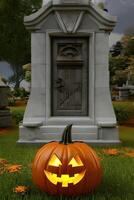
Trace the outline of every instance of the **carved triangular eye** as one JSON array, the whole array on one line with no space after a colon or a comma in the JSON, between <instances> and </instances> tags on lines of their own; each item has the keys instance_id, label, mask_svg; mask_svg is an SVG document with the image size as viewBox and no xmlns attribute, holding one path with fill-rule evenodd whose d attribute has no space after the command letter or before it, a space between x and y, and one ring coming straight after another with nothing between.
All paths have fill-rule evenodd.
<instances>
[{"instance_id":1,"label":"carved triangular eye","mask_svg":"<svg viewBox=\"0 0 134 200\"><path fill-rule=\"evenodd\" d=\"M79 156L77 154L74 159L74 157L70 160L69 165L73 165L71 166L73 167L83 166L83 164Z\"/></svg>"},{"instance_id":2,"label":"carved triangular eye","mask_svg":"<svg viewBox=\"0 0 134 200\"><path fill-rule=\"evenodd\" d=\"M61 165L62 165L62 164L58 157L54 154L54 156L53 154L49 161L48 165L58 167Z\"/></svg>"}]
</instances>

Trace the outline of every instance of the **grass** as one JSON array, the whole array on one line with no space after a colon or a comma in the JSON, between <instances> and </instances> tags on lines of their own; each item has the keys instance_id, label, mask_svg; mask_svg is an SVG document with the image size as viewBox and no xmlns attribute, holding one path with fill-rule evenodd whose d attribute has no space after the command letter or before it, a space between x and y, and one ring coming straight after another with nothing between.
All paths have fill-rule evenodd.
<instances>
[{"instance_id":1,"label":"grass","mask_svg":"<svg viewBox=\"0 0 134 200\"><path fill-rule=\"evenodd\" d=\"M11 106L10 108L11 112L17 111L24 112L25 110L25 106L15 107L17 106Z\"/></svg>"},{"instance_id":2,"label":"grass","mask_svg":"<svg viewBox=\"0 0 134 200\"><path fill-rule=\"evenodd\" d=\"M48 199L57 199L41 192L32 184L31 175L31 164L36 152L39 147L35 146L23 145L18 145L16 142L18 138L18 127L13 127L12 129L8 129L1 131L0 140L0 157L8 160L12 164L21 164L23 167L19 172L12 174L6 172L0 175L0 200L10 200L25 199L32 200L36 199L41 200ZM103 180L100 186L95 193L84 196L73 198L71 199L88 200L134 200L134 158L125 157L120 155L111 157L102 153L102 148L96 148L96 150L101 157L103 158L102 162L103 172ZM123 142L121 146L115 147L121 150L127 147L134 150L134 128L126 127L120 127L120 137ZM17 194L13 193L13 188L18 185L23 185L30 186L31 189L29 193L24 196ZM59 199L67 199L62 197L56 198Z\"/></svg>"},{"instance_id":3,"label":"grass","mask_svg":"<svg viewBox=\"0 0 134 200\"><path fill-rule=\"evenodd\" d=\"M120 134L120 138L122 142L122 146L125 146L134 148L134 127L120 126L119 129Z\"/></svg>"},{"instance_id":4,"label":"grass","mask_svg":"<svg viewBox=\"0 0 134 200\"><path fill-rule=\"evenodd\" d=\"M41 192L33 185L31 175L31 163L34 158L35 154L39 147L32 145L19 145L15 142L18 140L18 133L19 131L17 125L9 129L4 129L0 130L0 158L7 159L10 164L18 164L22 165L22 169L18 172L12 174L7 172L0 174L0 200L61 200L65 199L80 200L134 200L134 158L129 157L121 155L113 156L106 155L103 153L103 147L96 147L95 149L99 156L102 158L101 163L103 170L103 179L101 184L99 188L92 194L87 195L83 196L69 198L65 197L53 197L48 195ZM121 126L119 127L120 137L122 144L119 146L109 147L110 148L117 148L120 152L124 152L128 149L134 151L134 127L129 127ZM17 194L13 192L13 188L18 185L25 185L30 187L30 192L24 195ZM19 110L23 112L25 107L21 105L21 107L11 107L12 112ZM104 147L104 148L108 148L108 147Z\"/></svg>"},{"instance_id":5,"label":"grass","mask_svg":"<svg viewBox=\"0 0 134 200\"><path fill-rule=\"evenodd\" d=\"M11 113L12 113L12 117L16 124L20 124L18 123L21 122L23 119L25 109L25 105L21 105L19 106L14 106L10 107Z\"/></svg>"}]
</instances>

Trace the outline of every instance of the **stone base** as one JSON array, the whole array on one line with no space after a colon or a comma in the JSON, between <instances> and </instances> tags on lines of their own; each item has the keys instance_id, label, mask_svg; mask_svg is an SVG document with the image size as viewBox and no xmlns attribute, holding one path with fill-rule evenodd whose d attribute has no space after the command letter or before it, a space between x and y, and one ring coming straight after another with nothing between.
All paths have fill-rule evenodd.
<instances>
[{"instance_id":1,"label":"stone base","mask_svg":"<svg viewBox=\"0 0 134 200\"><path fill-rule=\"evenodd\" d=\"M0 126L1 128L8 127L12 125L12 119L11 115L10 110L6 109L8 110L0 110Z\"/></svg>"},{"instance_id":2,"label":"stone base","mask_svg":"<svg viewBox=\"0 0 134 200\"><path fill-rule=\"evenodd\" d=\"M72 135L72 139L75 141L82 141L91 144L104 145L115 144L119 144L120 142L118 136L118 131L116 127L103 128L99 128L96 126L73 126L72 129L73 134ZM20 134L18 142L20 144L40 144L47 143L51 141L60 141L61 139L62 133L65 127L66 126L42 126L34 128L32 127L25 127L22 125L20 125Z\"/></svg>"}]
</instances>

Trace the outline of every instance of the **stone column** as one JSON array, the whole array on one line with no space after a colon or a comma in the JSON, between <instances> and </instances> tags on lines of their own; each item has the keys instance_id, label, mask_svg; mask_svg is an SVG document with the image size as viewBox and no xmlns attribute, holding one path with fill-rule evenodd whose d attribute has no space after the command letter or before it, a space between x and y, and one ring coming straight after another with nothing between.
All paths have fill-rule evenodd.
<instances>
[{"instance_id":1,"label":"stone column","mask_svg":"<svg viewBox=\"0 0 134 200\"><path fill-rule=\"evenodd\" d=\"M23 124L25 126L38 126L43 124L45 120L45 81L46 77L45 70L45 33L39 33L33 32L31 38L31 52L32 58L31 65L32 73L31 88L31 92L30 96L26 109L24 117Z\"/></svg>"},{"instance_id":2,"label":"stone column","mask_svg":"<svg viewBox=\"0 0 134 200\"><path fill-rule=\"evenodd\" d=\"M109 71L108 67L109 63L109 53L108 55L109 49L109 34L107 33L96 33L96 40L95 45L96 43L95 52L95 67L96 65L95 72L95 98L96 96L95 101L96 105L95 112L96 119L98 122L99 123L108 123L106 122L112 123L116 123L115 119L115 115L113 109L113 107L111 101L111 97L109 87Z\"/></svg>"},{"instance_id":3,"label":"stone column","mask_svg":"<svg viewBox=\"0 0 134 200\"><path fill-rule=\"evenodd\" d=\"M99 139L119 140L118 139L118 134L116 126L116 119L112 104L109 86L109 33L101 32L100 33L96 33L95 40L95 45L96 43L95 50L95 118L97 122L99 129Z\"/></svg>"}]
</instances>

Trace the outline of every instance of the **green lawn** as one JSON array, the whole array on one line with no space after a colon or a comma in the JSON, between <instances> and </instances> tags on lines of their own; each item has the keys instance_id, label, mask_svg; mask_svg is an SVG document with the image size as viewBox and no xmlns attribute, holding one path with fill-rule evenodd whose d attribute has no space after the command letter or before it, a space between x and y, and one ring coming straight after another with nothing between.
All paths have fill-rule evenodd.
<instances>
[{"instance_id":1,"label":"green lawn","mask_svg":"<svg viewBox=\"0 0 134 200\"><path fill-rule=\"evenodd\" d=\"M11 107L10 108L11 112L17 111L24 112L25 110L25 106L21 106L17 107L13 106Z\"/></svg>"},{"instance_id":2,"label":"green lawn","mask_svg":"<svg viewBox=\"0 0 134 200\"><path fill-rule=\"evenodd\" d=\"M125 107L132 107L130 108L134 110L134 101L133 100L131 101L113 101L113 105L121 105Z\"/></svg>"},{"instance_id":3,"label":"green lawn","mask_svg":"<svg viewBox=\"0 0 134 200\"><path fill-rule=\"evenodd\" d=\"M22 164L22 169L18 172L13 174L6 172L0 175L0 200L8 200L25 199L32 200L36 199L40 200L49 199L55 199L55 197L52 197L40 192L36 188L32 183L31 176L31 164L34 157L35 153L39 147L26 145L20 145L16 144L18 137L18 127L14 127L11 129L1 131L0 138L0 158L7 159L9 163L14 164ZM73 198L71 199L98 200L134 200L134 158L126 157L122 155L114 156L105 155L102 151L102 147L97 147L96 150L99 155L102 159L101 161L104 173L102 182L100 186L94 194L90 194L82 197ZM126 127L120 127L120 137L123 142L121 146L115 147L121 151L124 151L127 146L130 150L134 149L134 128ZM19 194L13 193L13 188L18 185L23 185L30 186L30 192L22 196ZM57 199L65 199L67 198L60 197Z\"/></svg>"}]
</instances>

